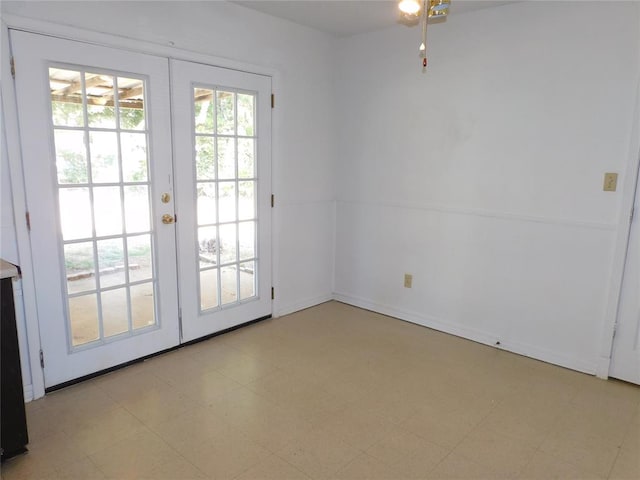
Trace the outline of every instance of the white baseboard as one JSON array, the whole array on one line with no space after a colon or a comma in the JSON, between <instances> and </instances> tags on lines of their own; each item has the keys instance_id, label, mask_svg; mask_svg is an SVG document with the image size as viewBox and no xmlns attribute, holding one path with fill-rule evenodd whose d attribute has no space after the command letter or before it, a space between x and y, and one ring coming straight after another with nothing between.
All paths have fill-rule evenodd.
<instances>
[{"instance_id":1,"label":"white baseboard","mask_svg":"<svg viewBox=\"0 0 640 480\"><path fill-rule=\"evenodd\" d=\"M24 399L26 403L34 400L33 387L30 383L29 385L24 385L23 387L24 395Z\"/></svg>"},{"instance_id":2,"label":"white baseboard","mask_svg":"<svg viewBox=\"0 0 640 480\"><path fill-rule=\"evenodd\" d=\"M611 359L607 357L601 357L598 359L597 366L596 373L595 373L598 378L605 379L609 379L609 373L610 369Z\"/></svg>"},{"instance_id":3,"label":"white baseboard","mask_svg":"<svg viewBox=\"0 0 640 480\"><path fill-rule=\"evenodd\" d=\"M282 306L278 305L273 313L273 317L275 318L293 313L302 310L309 308L322 303L333 300L334 296L330 294L323 295L306 299Z\"/></svg>"},{"instance_id":4,"label":"white baseboard","mask_svg":"<svg viewBox=\"0 0 640 480\"><path fill-rule=\"evenodd\" d=\"M486 332L463 326L435 317L402 310L392 306L382 304L354 295L343 293L333 293L334 300L376 312L457 336L480 343L556 365L589 374L596 374L598 369L596 363L589 362L535 346L518 342L505 341L500 338L500 346L496 347L496 342L501 336L490 332Z\"/></svg>"}]
</instances>

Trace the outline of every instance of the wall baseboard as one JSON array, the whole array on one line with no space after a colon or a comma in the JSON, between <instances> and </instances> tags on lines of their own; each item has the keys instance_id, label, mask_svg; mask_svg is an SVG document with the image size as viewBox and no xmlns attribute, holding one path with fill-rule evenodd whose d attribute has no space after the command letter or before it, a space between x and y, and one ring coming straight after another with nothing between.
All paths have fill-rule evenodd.
<instances>
[{"instance_id":1,"label":"wall baseboard","mask_svg":"<svg viewBox=\"0 0 640 480\"><path fill-rule=\"evenodd\" d=\"M24 396L25 404L34 400L33 385L29 384L27 385L23 385Z\"/></svg>"},{"instance_id":2,"label":"wall baseboard","mask_svg":"<svg viewBox=\"0 0 640 480\"><path fill-rule=\"evenodd\" d=\"M436 317L403 310L392 306L378 303L365 298L350 294L336 292L333 296L334 300L413 323L469 340L497 348L495 344L499 336L490 332L485 332L453 323ZM598 369L596 362L590 362L560 354L556 352L535 346L519 342L512 342L501 340L500 349L587 374L595 375Z\"/></svg>"},{"instance_id":3,"label":"wall baseboard","mask_svg":"<svg viewBox=\"0 0 640 480\"><path fill-rule=\"evenodd\" d=\"M273 315L274 319L275 318L286 315L315 306L316 305L330 301L334 299L334 295L330 294L327 294L309 298L286 305L280 306L274 310Z\"/></svg>"}]
</instances>

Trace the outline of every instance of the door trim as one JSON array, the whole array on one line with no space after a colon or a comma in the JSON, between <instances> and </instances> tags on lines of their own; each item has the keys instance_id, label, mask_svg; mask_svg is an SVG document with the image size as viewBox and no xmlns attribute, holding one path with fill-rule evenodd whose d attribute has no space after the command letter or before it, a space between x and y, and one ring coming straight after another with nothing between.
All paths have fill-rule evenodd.
<instances>
[{"instance_id":1,"label":"door trim","mask_svg":"<svg viewBox=\"0 0 640 480\"><path fill-rule=\"evenodd\" d=\"M625 268L627 261L627 253L630 246L631 216L638 187L638 176L640 169L640 80L637 85L632 127L630 138L629 151L622 191L622 197L619 217L616 229L616 240L612 264L611 275L608 285L608 299L601 332L600 342L600 349L596 373L597 377L604 379L609 378L614 342L615 329L618 321L619 308L621 299ZM636 216L640 212L635 212Z\"/></svg>"},{"instance_id":2,"label":"door trim","mask_svg":"<svg viewBox=\"0 0 640 480\"><path fill-rule=\"evenodd\" d=\"M0 93L3 108L8 157L13 200L16 237L21 270L26 274L22 279L26 330L30 364L32 397L25 400L34 400L45 396L45 387L43 371L40 366L39 352L41 347L39 313L37 308L30 237L23 215L28 211L22 166L22 155L19 135L17 101L14 83L9 68L1 68L2 89ZM113 35L5 13L0 20L2 61L7 61L11 56L9 37L9 30L17 30L64 39L96 44L96 45L205 64L213 66L270 76L272 80L272 90L277 91L283 77L281 70L272 67L210 55L158 44L142 40ZM271 149L272 153L272 182L271 189L273 193L273 173L277 171L278 155L280 148L279 135L282 109L272 109ZM277 287L278 267L279 237L276 229L272 228L271 237L272 259L272 284ZM272 214L272 225L278 225L278 211L274 208ZM277 298L272 305L272 312L279 312L279 302ZM19 72L19 60L16 66Z\"/></svg>"},{"instance_id":3,"label":"door trim","mask_svg":"<svg viewBox=\"0 0 640 480\"><path fill-rule=\"evenodd\" d=\"M26 194L22 169L22 157L18 119L17 100L15 86L9 68L1 68L3 123L5 131L6 149L8 155L9 171L11 184L14 214L14 222L20 263L22 287L23 294L22 299L24 308L29 360L30 365L32 400L44 396L44 376L40 364L39 352L40 348L40 330L38 312L35 293L36 291L34 278L30 236L24 216L28 210L26 202ZM2 25L2 53L0 57L3 61L7 61L11 56L9 37L9 29L3 20Z\"/></svg>"}]
</instances>

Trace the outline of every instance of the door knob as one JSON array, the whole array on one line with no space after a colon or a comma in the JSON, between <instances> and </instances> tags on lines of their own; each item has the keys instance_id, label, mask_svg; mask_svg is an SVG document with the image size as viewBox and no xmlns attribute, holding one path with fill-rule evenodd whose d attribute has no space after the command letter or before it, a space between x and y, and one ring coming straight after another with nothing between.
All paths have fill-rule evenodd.
<instances>
[{"instance_id":1,"label":"door knob","mask_svg":"<svg viewBox=\"0 0 640 480\"><path fill-rule=\"evenodd\" d=\"M170 224L174 223L175 219L173 215L169 214L164 214L162 217L162 222L165 224Z\"/></svg>"}]
</instances>

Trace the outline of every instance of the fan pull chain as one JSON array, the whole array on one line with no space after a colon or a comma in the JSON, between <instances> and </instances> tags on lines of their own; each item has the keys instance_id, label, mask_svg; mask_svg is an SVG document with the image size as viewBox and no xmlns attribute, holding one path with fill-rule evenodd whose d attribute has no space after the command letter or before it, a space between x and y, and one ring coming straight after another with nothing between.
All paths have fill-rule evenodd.
<instances>
[{"instance_id":1,"label":"fan pull chain","mask_svg":"<svg viewBox=\"0 0 640 480\"><path fill-rule=\"evenodd\" d=\"M422 21L422 42L419 48L420 52L420 57L422 57L422 70L424 74L426 72L427 64L426 48L427 38L427 25L429 13L428 8L428 0L425 0L423 4Z\"/></svg>"}]
</instances>

